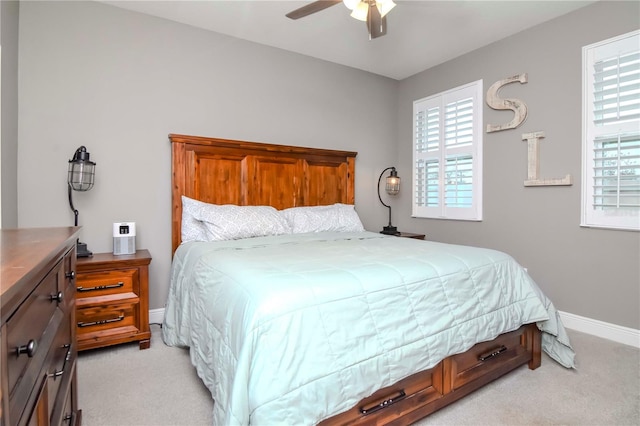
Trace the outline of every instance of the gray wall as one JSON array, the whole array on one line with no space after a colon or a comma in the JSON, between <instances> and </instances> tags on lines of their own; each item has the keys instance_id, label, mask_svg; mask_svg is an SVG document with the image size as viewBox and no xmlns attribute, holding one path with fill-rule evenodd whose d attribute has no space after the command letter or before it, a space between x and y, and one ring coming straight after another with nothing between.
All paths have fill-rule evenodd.
<instances>
[{"instance_id":1,"label":"gray wall","mask_svg":"<svg viewBox=\"0 0 640 426\"><path fill-rule=\"evenodd\" d=\"M20 63L19 156L19 226L24 227L73 225L73 216L68 204L66 183L67 163L78 146L85 145L96 163L96 184L90 192L74 193L74 204L80 213L81 239L94 252L112 252L112 222L135 221L137 225L137 247L149 249L153 257L150 272L150 308L163 308L166 299L171 255L170 234L170 132L272 143L358 151L356 189L357 208L366 226L376 226L383 221L385 212L378 205L374 186L379 172L395 154L397 81L292 53L236 39L94 2L28 2L20 4Z\"/></svg>"},{"instance_id":2,"label":"gray wall","mask_svg":"<svg viewBox=\"0 0 640 426\"><path fill-rule=\"evenodd\" d=\"M18 226L17 189L18 165L17 157L18 153L18 37L19 5L18 1L0 1L0 42L2 49L1 113L1 120L2 126L1 131L0 156L1 162L0 169L1 173L0 180L1 184L0 193L1 199L0 203L1 209L0 228L14 228Z\"/></svg>"},{"instance_id":3,"label":"gray wall","mask_svg":"<svg viewBox=\"0 0 640 426\"><path fill-rule=\"evenodd\" d=\"M483 79L485 92L495 81L527 71L529 79L527 84L516 83L505 86L500 92L500 97L521 99L528 105L528 119L519 128L484 135L484 221L466 222L410 218L411 210L410 192L404 191L397 203L396 216L400 229L424 232L433 240L495 248L510 253L523 265L560 310L587 317L634 328L640 328L640 232L580 228L581 163L581 47L602 40L640 28L639 2L600 2L523 32L406 79L400 83L398 119L399 173L407 176L411 174L412 104L414 100L475 80ZM523 187L527 174L527 143L521 140L522 133L544 131L547 137L541 142L541 178L556 178L571 174L575 183L569 187ZM513 112L495 111L484 105L484 124L504 124L511 120Z\"/></svg>"},{"instance_id":4,"label":"gray wall","mask_svg":"<svg viewBox=\"0 0 640 426\"><path fill-rule=\"evenodd\" d=\"M90 192L73 194L83 227L82 238L94 252L111 251L111 224L115 221L137 221L138 229L137 247L148 248L154 257L151 268L151 308L163 307L167 292L170 261L170 154L168 132L357 151L356 207L368 229L379 230L386 221L386 211L378 202L374 185L382 168L396 163L405 186L394 204L394 221L403 231L426 232L432 240L491 247L507 251L523 264L562 311L640 329L639 258L640 237L638 233L580 228L581 46L639 27L637 2L595 4L399 82L348 68L92 2L23 2L20 6L20 82L18 179L19 226L57 226L73 224L66 197L66 163L78 146L84 143L97 163L97 184ZM482 77L486 89L492 82L522 72L529 72L529 84L505 86L500 95L523 99L529 107L529 118L519 129L485 135L484 221L479 223L410 219L409 178L411 174L411 107L414 100ZM575 183L572 187L523 188L522 183L526 176L526 143L520 140L522 132L544 130L548 136L542 143L542 177L560 177L572 173ZM485 123L506 123L512 115L485 108Z\"/></svg>"}]
</instances>

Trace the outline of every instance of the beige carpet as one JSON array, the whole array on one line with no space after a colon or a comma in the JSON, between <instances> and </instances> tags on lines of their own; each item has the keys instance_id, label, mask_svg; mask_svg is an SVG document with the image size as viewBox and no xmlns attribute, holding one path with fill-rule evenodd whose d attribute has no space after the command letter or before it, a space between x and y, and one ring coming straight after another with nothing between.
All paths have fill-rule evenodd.
<instances>
[{"instance_id":1,"label":"beige carpet","mask_svg":"<svg viewBox=\"0 0 640 426\"><path fill-rule=\"evenodd\" d=\"M585 334L568 330L577 354L578 370L566 370L544 354L541 367L533 372L523 367L416 424L421 426L432 425L640 425L640 350ZM159 326L152 325L153 335L151 349L140 351L137 344L128 344L80 353L78 362L79 406L83 410L83 426L107 426L211 425L213 400L191 366L187 350L165 346L161 341Z\"/></svg>"}]
</instances>

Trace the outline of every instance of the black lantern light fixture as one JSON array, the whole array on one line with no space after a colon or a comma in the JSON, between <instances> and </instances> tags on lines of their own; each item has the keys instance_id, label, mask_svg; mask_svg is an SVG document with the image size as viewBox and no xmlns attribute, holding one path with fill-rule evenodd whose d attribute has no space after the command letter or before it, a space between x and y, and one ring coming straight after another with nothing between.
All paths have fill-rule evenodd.
<instances>
[{"instance_id":1,"label":"black lantern light fixture","mask_svg":"<svg viewBox=\"0 0 640 426\"><path fill-rule=\"evenodd\" d=\"M381 197L380 192L380 183L383 176L386 171L390 170L390 174L386 179L385 189L387 194L394 196L398 194L400 189L400 178L399 178L395 167L388 167L383 170L379 178L378 182L378 186L377 190L379 199L382 204L389 209L389 221L388 226L383 227L382 234L393 235L399 235L400 233L395 226L392 226L391 217L391 209L390 205L384 203Z\"/></svg>"},{"instance_id":2,"label":"black lantern light fixture","mask_svg":"<svg viewBox=\"0 0 640 426\"><path fill-rule=\"evenodd\" d=\"M75 152L73 158L69 160L68 177L68 197L70 207L74 214L74 225L78 227L78 210L74 207L72 199L72 190L83 192L90 190L94 184L95 169L96 163L90 160L90 155L85 146L80 146ZM77 240L77 257L88 257L92 256L92 252L87 249L86 243L82 243Z\"/></svg>"}]
</instances>

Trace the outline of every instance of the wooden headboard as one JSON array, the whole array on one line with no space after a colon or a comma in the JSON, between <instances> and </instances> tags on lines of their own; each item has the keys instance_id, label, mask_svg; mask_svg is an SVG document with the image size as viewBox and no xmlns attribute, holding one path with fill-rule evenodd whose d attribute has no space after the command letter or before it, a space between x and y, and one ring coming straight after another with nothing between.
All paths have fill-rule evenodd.
<instances>
[{"instance_id":1,"label":"wooden headboard","mask_svg":"<svg viewBox=\"0 0 640 426\"><path fill-rule=\"evenodd\" d=\"M169 134L172 145L172 254L181 242L182 195L205 202L215 204L256 205L269 205L279 209L300 206L327 205L337 203L354 204L355 152L298 147L192 136Z\"/></svg>"}]
</instances>

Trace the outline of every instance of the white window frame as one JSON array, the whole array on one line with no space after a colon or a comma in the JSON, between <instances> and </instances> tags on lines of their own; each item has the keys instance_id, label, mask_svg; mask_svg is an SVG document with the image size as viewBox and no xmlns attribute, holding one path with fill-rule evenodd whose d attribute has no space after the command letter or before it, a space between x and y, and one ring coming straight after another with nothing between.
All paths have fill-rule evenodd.
<instances>
[{"instance_id":1,"label":"white window frame","mask_svg":"<svg viewBox=\"0 0 640 426\"><path fill-rule=\"evenodd\" d=\"M640 135L640 119L636 117L624 120L610 120L599 125L595 124L595 79L593 69L597 61L623 55L632 51L637 51L640 44L640 30L582 47L582 113L582 183L581 226L638 231L640 227L640 208L619 208L613 207L597 209L594 205L595 201L596 163L596 152L598 148L597 139L627 139L636 140ZM638 169L637 160L634 168Z\"/></svg>"},{"instance_id":2,"label":"white window frame","mask_svg":"<svg viewBox=\"0 0 640 426\"><path fill-rule=\"evenodd\" d=\"M476 221L482 221L482 193L483 111L483 79L472 82L413 102L413 149L412 212L412 217ZM431 148L425 151L419 148L420 138L427 137L421 131L421 122L419 116L437 108L439 112L444 112L447 105L451 105L470 98L472 102L472 121L470 129L471 143L465 146L446 146L444 114L439 114L438 120L437 139ZM447 184L445 180L445 167L449 158L451 164L457 159L469 159L472 170L471 197L471 202L469 206L452 206L445 199ZM436 197L428 197L428 172L421 173L418 163L430 163L437 169L437 186L433 182L430 187L437 189ZM458 201L462 200L466 197L459 196ZM431 133L435 139L436 131ZM423 182L418 181L422 178Z\"/></svg>"}]
</instances>

